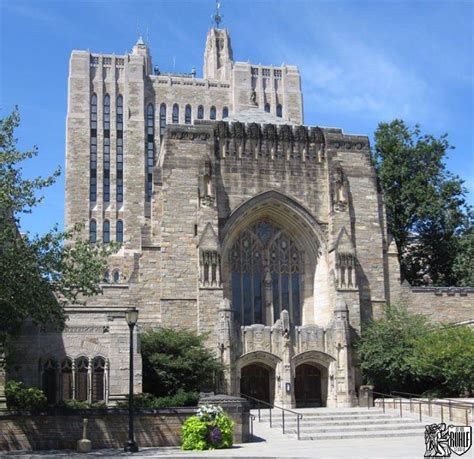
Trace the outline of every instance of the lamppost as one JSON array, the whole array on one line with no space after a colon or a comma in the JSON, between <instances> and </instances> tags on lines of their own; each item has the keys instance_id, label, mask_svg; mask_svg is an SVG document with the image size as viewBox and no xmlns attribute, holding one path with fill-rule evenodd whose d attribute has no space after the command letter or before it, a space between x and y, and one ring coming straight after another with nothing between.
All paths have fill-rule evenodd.
<instances>
[{"instance_id":1,"label":"lamppost","mask_svg":"<svg viewBox=\"0 0 474 459\"><path fill-rule=\"evenodd\" d=\"M134 439L134 421L133 398L133 393L134 375L133 366L134 362L133 357L133 331L138 319L138 309L134 307L126 309L126 319L130 332L129 355L129 425L128 440L124 446L124 452L138 452L138 447Z\"/></svg>"}]
</instances>

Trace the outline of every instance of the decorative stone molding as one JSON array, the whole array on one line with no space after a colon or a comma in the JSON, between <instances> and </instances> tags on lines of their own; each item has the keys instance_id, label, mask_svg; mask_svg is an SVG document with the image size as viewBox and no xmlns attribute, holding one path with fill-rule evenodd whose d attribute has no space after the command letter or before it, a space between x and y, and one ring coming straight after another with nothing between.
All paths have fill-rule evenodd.
<instances>
[{"instance_id":1,"label":"decorative stone molding","mask_svg":"<svg viewBox=\"0 0 474 459\"><path fill-rule=\"evenodd\" d=\"M218 238L211 223L207 223L199 242L200 277L199 278L201 287L221 287L221 259Z\"/></svg>"},{"instance_id":2,"label":"decorative stone molding","mask_svg":"<svg viewBox=\"0 0 474 459\"><path fill-rule=\"evenodd\" d=\"M332 200L331 198L332 206L333 210L337 212L343 212L347 210L348 206L348 190L349 188L348 181L343 170L342 165L339 161L335 161L332 165L331 176L331 186L332 190L331 194Z\"/></svg>"},{"instance_id":3,"label":"decorative stone molding","mask_svg":"<svg viewBox=\"0 0 474 459\"><path fill-rule=\"evenodd\" d=\"M196 140L206 141L210 139L210 134L207 132L196 132L188 130L171 130L168 135L170 139L191 141Z\"/></svg>"}]
</instances>

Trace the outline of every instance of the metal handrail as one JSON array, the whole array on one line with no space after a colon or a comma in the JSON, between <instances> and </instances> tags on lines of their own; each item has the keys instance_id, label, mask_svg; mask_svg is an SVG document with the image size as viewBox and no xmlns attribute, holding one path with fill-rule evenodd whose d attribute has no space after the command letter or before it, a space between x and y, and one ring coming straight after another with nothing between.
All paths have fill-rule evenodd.
<instances>
[{"instance_id":1,"label":"metal handrail","mask_svg":"<svg viewBox=\"0 0 474 459\"><path fill-rule=\"evenodd\" d=\"M285 412L288 412L296 416L297 428L297 439L300 440L300 421L303 417L302 414L287 408L284 408L264 401L248 395L240 393L240 397L241 396L254 401L258 403L257 410L258 408L258 421L261 422L261 411L260 404L262 404L269 407L269 420L270 428L272 428L272 409L280 409L282 413L282 433L285 434Z\"/></svg>"},{"instance_id":2,"label":"metal handrail","mask_svg":"<svg viewBox=\"0 0 474 459\"><path fill-rule=\"evenodd\" d=\"M439 400L439 399L429 396L425 396L421 394L416 394L407 392L397 391L391 391L391 394L406 395L410 396L408 398L427 399L433 401L433 403L437 401L441 404L442 403L453 406L468 407L472 409L474 408L474 403L467 402L463 402L453 399L447 398L443 400L448 400L448 403Z\"/></svg>"},{"instance_id":3,"label":"metal handrail","mask_svg":"<svg viewBox=\"0 0 474 459\"><path fill-rule=\"evenodd\" d=\"M441 419L444 423L444 412L443 407L449 407L449 420L452 421L452 410L453 404L451 401L445 402L431 399L425 400L421 397L416 397L415 401L418 405L420 423L422 420L422 415L421 404L428 405L429 416L433 415L431 407L433 405L441 407ZM393 406L395 410L397 398L398 400L400 413L400 417L403 417L403 404L410 404L410 412L412 412L413 403L414 399L410 397L408 401L403 401L403 397L396 397L394 393L411 395L408 393L394 391L390 394L387 394L367 389L367 398L369 392L376 395L382 396L382 404L384 414L385 412L385 398L389 398L393 400ZM468 423L468 413L473 411L471 404L465 404L459 403L454 406L465 411L466 426ZM370 410L370 403L366 403L369 410Z\"/></svg>"}]
</instances>

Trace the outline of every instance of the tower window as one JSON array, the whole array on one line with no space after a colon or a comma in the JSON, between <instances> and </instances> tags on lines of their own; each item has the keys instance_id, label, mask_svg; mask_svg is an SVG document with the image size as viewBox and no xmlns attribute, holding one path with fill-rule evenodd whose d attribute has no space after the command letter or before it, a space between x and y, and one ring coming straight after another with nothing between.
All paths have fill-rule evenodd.
<instances>
[{"instance_id":1,"label":"tower window","mask_svg":"<svg viewBox=\"0 0 474 459\"><path fill-rule=\"evenodd\" d=\"M118 220L116 226L116 241L119 242L123 242L123 235L124 237L123 230L123 222L122 220Z\"/></svg>"},{"instance_id":2,"label":"tower window","mask_svg":"<svg viewBox=\"0 0 474 459\"><path fill-rule=\"evenodd\" d=\"M264 108L265 110L265 112L270 113L270 104L268 103L266 103Z\"/></svg>"},{"instance_id":3,"label":"tower window","mask_svg":"<svg viewBox=\"0 0 474 459\"><path fill-rule=\"evenodd\" d=\"M160 137L163 137L167 122L166 121L166 104L162 103L160 107Z\"/></svg>"},{"instance_id":4,"label":"tower window","mask_svg":"<svg viewBox=\"0 0 474 459\"><path fill-rule=\"evenodd\" d=\"M89 226L89 241L92 243L96 243L97 239L97 228L96 219L95 221L94 219L90 221Z\"/></svg>"},{"instance_id":5,"label":"tower window","mask_svg":"<svg viewBox=\"0 0 474 459\"><path fill-rule=\"evenodd\" d=\"M104 114L103 125L103 133L104 137L103 142L103 199L106 203L110 201L110 97L107 93L104 97L103 110Z\"/></svg>"},{"instance_id":6,"label":"tower window","mask_svg":"<svg viewBox=\"0 0 474 459\"><path fill-rule=\"evenodd\" d=\"M174 104L173 106L172 115L172 121L174 124L178 124L179 122L179 108L178 104Z\"/></svg>"},{"instance_id":7,"label":"tower window","mask_svg":"<svg viewBox=\"0 0 474 459\"><path fill-rule=\"evenodd\" d=\"M191 105L187 104L185 108L185 124L191 124L192 116L192 112Z\"/></svg>"},{"instance_id":8,"label":"tower window","mask_svg":"<svg viewBox=\"0 0 474 459\"><path fill-rule=\"evenodd\" d=\"M199 105L198 107L197 118L200 120L204 119L204 109L202 105Z\"/></svg>"},{"instance_id":9,"label":"tower window","mask_svg":"<svg viewBox=\"0 0 474 459\"><path fill-rule=\"evenodd\" d=\"M104 220L103 225L103 243L109 243L110 241L110 223L108 220Z\"/></svg>"},{"instance_id":10,"label":"tower window","mask_svg":"<svg viewBox=\"0 0 474 459\"><path fill-rule=\"evenodd\" d=\"M90 179L89 198L91 202L95 202L97 198L97 98L96 94L91 95L90 112Z\"/></svg>"},{"instance_id":11,"label":"tower window","mask_svg":"<svg viewBox=\"0 0 474 459\"><path fill-rule=\"evenodd\" d=\"M213 105L210 109L210 118L211 120L215 120L216 118L216 107L214 106Z\"/></svg>"},{"instance_id":12,"label":"tower window","mask_svg":"<svg viewBox=\"0 0 474 459\"><path fill-rule=\"evenodd\" d=\"M228 107L224 107L223 109L222 116L223 119L227 118L229 115L229 111Z\"/></svg>"},{"instance_id":13,"label":"tower window","mask_svg":"<svg viewBox=\"0 0 474 459\"><path fill-rule=\"evenodd\" d=\"M282 109L282 105L280 104L278 104L276 109L276 113L277 117L281 117L280 118L283 116Z\"/></svg>"},{"instance_id":14,"label":"tower window","mask_svg":"<svg viewBox=\"0 0 474 459\"><path fill-rule=\"evenodd\" d=\"M116 127L117 132L116 147L116 201L119 203L123 202L123 98L120 94L117 98L117 104Z\"/></svg>"},{"instance_id":15,"label":"tower window","mask_svg":"<svg viewBox=\"0 0 474 459\"><path fill-rule=\"evenodd\" d=\"M153 181L152 179L152 175L154 163L154 107L152 103L147 106L147 142L146 149L147 153L146 160L146 200L151 201Z\"/></svg>"}]
</instances>

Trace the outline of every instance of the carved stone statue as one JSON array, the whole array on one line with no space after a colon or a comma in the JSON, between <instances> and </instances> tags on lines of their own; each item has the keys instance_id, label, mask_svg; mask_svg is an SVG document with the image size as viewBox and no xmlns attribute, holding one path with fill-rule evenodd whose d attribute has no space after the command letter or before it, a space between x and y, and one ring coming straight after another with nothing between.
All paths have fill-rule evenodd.
<instances>
[{"instance_id":1,"label":"carved stone statue","mask_svg":"<svg viewBox=\"0 0 474 459\"><path fill-rule=\"evenodd\" d=\"M250 103L255 106L257 106L257 95L255 90L252 90L250 98Z\"/></svg>"}]
</instances>

